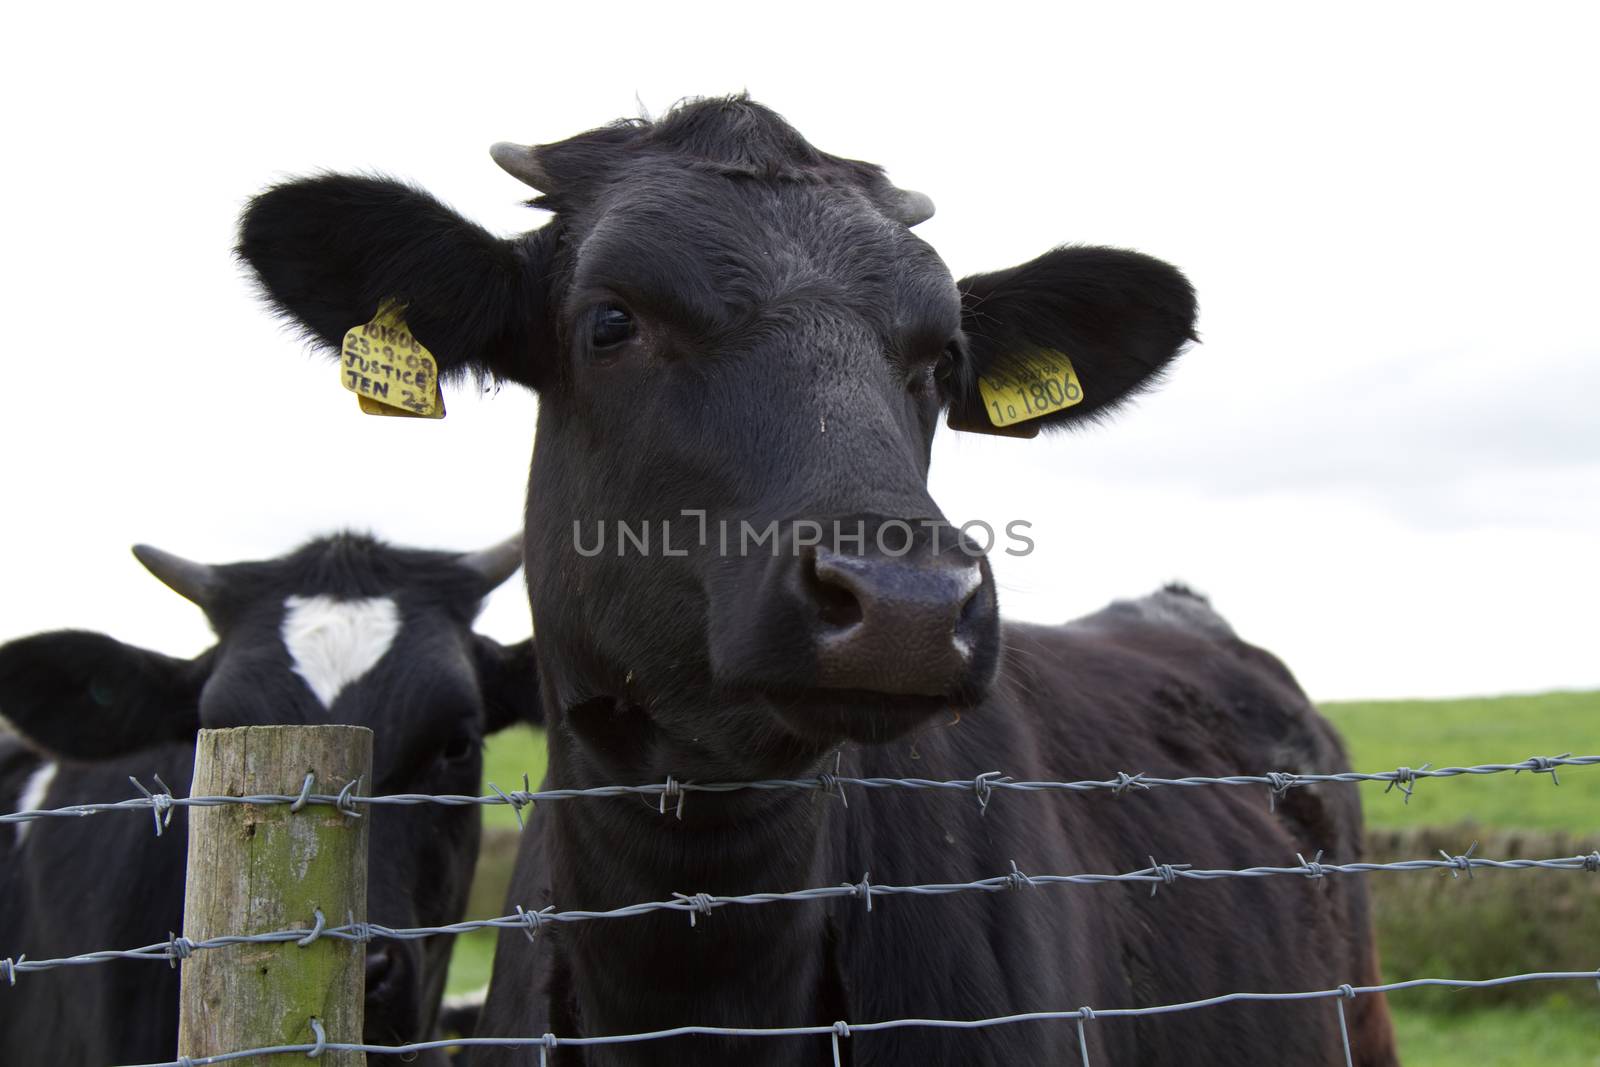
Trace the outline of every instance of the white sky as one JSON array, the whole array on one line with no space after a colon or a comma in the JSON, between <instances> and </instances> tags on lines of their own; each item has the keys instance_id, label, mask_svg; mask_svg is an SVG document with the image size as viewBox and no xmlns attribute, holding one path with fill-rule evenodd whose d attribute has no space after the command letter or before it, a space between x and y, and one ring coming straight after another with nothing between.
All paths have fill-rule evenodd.
<instances>
[{"instance_id":1,"label":"white sky","mask_svg":"<svg viewBox=\"0 0 1600 1067\"><path fill-rule=\"evenodd\" d=\"M241 202L271 180L317 169L376 169L418 182L490 228L513 233L543 219L485 152L493 140L547 141L684 96L748 89L826 150L884 163L897 182L932 194L940 213L920 229L959 274L1010 265L1066 240L1134 246L1183 266L1201 293L1203 338L1164 388L1105 429L1021 443L941 433L934 491L952 519L1034 520L1037 553L996 562L1004 610L1014 617L1061 620L1178 577L1207 592L1245 636L1280 653L1316 698L1465 694L1600 685L1600 467L1596 72L1594 5L1128 5L912 5L879 15L865 4L592 5L579 15L541 4L349 7L324 2L252 8L38 5L9 13L0 80L6 102L3 211L6 363L0 433L6 519L0 575L0 638L73 625L185 656L209 641L199 612L159 586L126 552L138 540L213 562L278 555L312 534L348 524L408 544L474 549L509 534L519 522L535 405L519 388L482 401L454 391L444 423L362 417L330 364L311 357L259 307L229 254ZM527 606L515 584L493 600L481 626L507 641L527 635Z\"/></svg>"}]
</instances>

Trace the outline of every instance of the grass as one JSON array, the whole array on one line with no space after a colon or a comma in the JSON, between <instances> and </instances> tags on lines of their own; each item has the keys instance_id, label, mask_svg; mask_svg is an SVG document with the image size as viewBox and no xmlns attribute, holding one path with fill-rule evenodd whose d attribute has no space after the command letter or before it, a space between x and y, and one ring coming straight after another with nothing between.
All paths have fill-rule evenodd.
<instances>
[{"instance_id":1,"label":"grass","mask_svg":"<svg viewBox=\"0 0 1600 1067\"><path fill-rule=\"evenodd\" d=\"M1387 979L1432 976L1487 977L1519 971L1562 969L1558 958L1575 954L1585 960L1572 969L1600 966L1600 890L1586 875L1521 872L1461 880L1377 875L1371 880ZM1574 854L1600 846L1600 770L1599 766L1568 769L1556 788L1543 775L1503 774L1419 781L1409 801L1371 785L1361 786L1367 826L1393 854L1374 858L1429 855L1435 845L1455 852L1481 837L1485 856ZM1539 695L1431 701L1381 701L1328 704L1321 709L1343 732L1356 770L1514 762L1532 755L1600 754L1600 692L1559 692ZM1395 994L1390 1000L1404 1062L1410 1067L1471 1063L1480 1067L1539 1064L1543 1067L1600 1067L1600 996L1585 983L1570 983L1539 996L1543 986L1519 986L1510 996L1532 998L1502 1002L1486 991L1420 991ZM1560 832L1549 836L1517 833L1530 830Z\"/></svg>"},{"instance_id":2,"label":"grass","mask_svg":"<svg viewBox=\"0 0 1600 1067\"><path fill-rule=\"evenodd\" d=\"M535 791L540 787L546 769L546 750L543 733L526 726L515 726L501 732L490 739L485 751L484 780L507 790L520 789L525 775ZM516 815L507 805L497 805L484 808L486 828L517 828Z\"/></svg>"},{"instance_id":3,"label":"grass","mask_svg":"<svg viewBox=\"0 0 1600 1067\"><path fill-rule=\"evenodd\" d=\"M1600 885L1587 875L1537 872L1479 876L1472 881L1412 875L1375 875L1372 881L1387 979L1429 976L1488 977L1522 971L1600 966ZM1511 774L1419 781L1409 802L1372 784L1360 787L1378 859L1414 858L1440 846L1455 852L1482 837L1481 854L1500 858L1568 854L1600 847L1600 772L1600 766L1564 770L1557 788L1544 775ZM1532 755L1600 754L1600 693L1564 693L1460 700L1355 702L1324 705L1323 710L1344 734L1356 770L1514 762ZM1407 1067L1470 1063L1481 1067L1533 1063L1546 1067L1600 1067L1600 995L1582 982L1543 990L1530 985L1506 995L1541 998L1502 1001L1486 991L1420 991L1395 994L1390 1001ZM485 809L485 850L472 912L478 917L500 914L514 848L515 816L504 806ZM543 736L519 727L493 738L486 755L485 778L504 788L520 787L525 772L536 789L545 771ZM449 982L452 993L477 988L488 982L495 936L488 932L458 938Z\"/></svg>"},{"instance_id":4,"label":"grass","mask_svg":"<svg viewBox=\"0 0 1600 1067\"><path fill-rule=\"evenodd\" d=\"M495 930L480 930L457 936L452 954L447 985L447 995L459 995L483 988L488 984L491 973L495 945L498 934Z\"/></svg>"},{"instance_id":5,"label":"grass","mask_svg":"<svg viewBox=\"0 0 1600 1067\"><path fill-rule=\"evenodd\" d=\"M1589 992L1593 1004L1583 1004L1581 992L1576 998L1557 994L1535 1005L1506 1005L1467 1012L1396 1011L1395 1020L1403 1062L1408 1067L1526 1067L1600 1067L1600 998ZM1391 1008L1403 1007L1403 1001L1391 998Z\"/></svg>"},{"instance_id":6,"label":"grass","mask_svg":"<svg viewBox=\"0 0 1600 1067\"><path fill-rule=\"evenodd\" d=\"M1600 692L1561 692L1538 695L1434 701L1393 701L1327 704L1321 709L1345 735L1355 770L1372 771L1430 763L1435 767L1518 761L1534 755L1600 754ZM1600 834L1600 765L1560 771L1561 786L1553 789L1547 775L1503 774L1419 781L1408 802L1394 792L1383 796L1382 786L1362 785L1367 826L1397 828L1470 822L1487 827L1562 830Z\"/></svg>"}]
</instances>

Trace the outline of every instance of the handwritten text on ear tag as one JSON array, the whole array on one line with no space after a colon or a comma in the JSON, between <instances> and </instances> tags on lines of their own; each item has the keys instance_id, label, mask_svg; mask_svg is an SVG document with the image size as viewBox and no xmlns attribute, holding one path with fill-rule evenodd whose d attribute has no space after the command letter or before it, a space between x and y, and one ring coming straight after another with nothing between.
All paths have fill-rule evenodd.
<instances>
[{"instance_id":1,"label":"handwritten text on ear tag","mask_svg":"<svg viewBox=\"0 0 1600 1067\"><path fill-rule=\"evenodd\" d=\"M1003 372L980 375L979 388L989 420L995 427L1002 427L1052 414L1081 403L1084 398L1084 391L1070 360L1065 354L1052 350L1040 350L1012 363Z\"/></svg>"},{"instance_id":2,"label":"handwritten text on ear tag","mask_svg":"<svg viewBox=\"0 0 1600 1067\"><path fill-rule=\"evenodd\" d=\"M344 388L357 395L360 408L365 414L443 419L445 411L438 384L437 362L429 351L412 335L403 318L404 306L391 301L383 304L370 322L352 328L345 335L341 351L340 376Z\"/></svg>"}]
</instances>

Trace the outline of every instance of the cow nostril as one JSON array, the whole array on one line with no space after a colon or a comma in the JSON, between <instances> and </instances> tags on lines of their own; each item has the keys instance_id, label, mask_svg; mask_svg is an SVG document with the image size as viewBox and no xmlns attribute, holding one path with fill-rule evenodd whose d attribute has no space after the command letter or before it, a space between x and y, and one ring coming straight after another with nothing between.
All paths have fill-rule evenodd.
<instances>
[{"instance_id":1,"label":"cow nostril","mask_svg":"<svg viewBox=\"0 0 1600 1067\"><path fill-rule=\"evenodd\" d=\"M842 579L842 575L819 572L816 557L806 560L804 570L807 589L817 610L819 619L825 626L836 629L846 629L859 623L864 618L862 606L855 592Z\"/></svg>"},{"instance_id":2,"label":"cow nostril","mask_svg":"<svg viewBox=\"0 0 1600 1067\"><path fill-rule=\"evenodd\" d=\"M388 947L381 947L367 951L365 959L365 977L366 987L369 992L380 987L393 969L393 957Z\"/></svg>"},{"instance_id":3,"label":"cow nostril","mask_svg":"<svg viewBox=\"0 0 1600 1067\"><path fill-rule=\"evenodd\" d=\"M963 652L969 652L969 634L973 627L980 624L985 602L983 596L984 584L981 579L975 583L961 604L955 628L955 639Z\"/></svg>"}]
</instances>

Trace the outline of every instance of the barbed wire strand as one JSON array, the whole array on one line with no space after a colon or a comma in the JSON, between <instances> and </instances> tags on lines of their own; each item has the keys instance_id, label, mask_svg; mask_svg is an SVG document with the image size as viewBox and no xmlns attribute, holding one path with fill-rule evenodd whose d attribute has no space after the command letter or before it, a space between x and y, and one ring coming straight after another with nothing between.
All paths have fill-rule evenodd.
<instances>
[{"instance_id":1,"label":"barbed wire strand","mask_svg":"<svg viewBox=\"0 0 1600 1067\"><path fill-rule=\"evenodd\" d=\"M153 810L158 831L170 821L172 809L229 805L327 805L356 818L358 806L437 804L443 806L510 806L520 816L521 809L540 802L636 796L656 797L662 815L670 809L681 819L687 793L728 793L741 791L806 790L843 797L846 786L869 790L894 789L965 792L975 796L981 811L986 811L995 790L1030 792L1110 792L1115 796L1162 787L1267 786L1269 806L1275 806L1291 789L1322 783L1386 783L1385 793L1397 788L1408 803L1418 780L1521 772L1548 773L1559 786L1558 768L1600 764L1600 755L1576 756L1569 754L1550 757L1536 756L1519 762L1436 768L1427 765L1377 772L1296 773L1282 772L1169 778L1122 772L1107 780L1047 781L1016 780L995 770L964 779L853 777L824 772L817 777L722 783L683 782L669 776L666 782L630 786L612 785L571 789L504 791L491 784L487 795L425 794L358 795L350 782L337 794L315 793L304 787L295 794L177 797L157 778L158 790L151 790L133 778L129 779L143 795L119 801L70 805L53 809L31 809L0 815L0 825L52 818L76 818L120 811Z\"/></svg>"},{"instance_id":2,"label":"barbed wire strand","mask_svg":"<svg viewBox=\"0 0 1600 1067\"><path fill-rule=\"evenodd\" d=\"M757 1038L830 1037L913 1028L971 1031L1026 1022L1075 1020L1081 1025L1086 1020L1162 1015L1202 1009L1238 1002L1290 1002L1337 998L1342 1002L1361 995L1431 987L1485 989L1536 981L1594 981L1600 986L1600 968L1590 971L1533 972L1488 979L1424 978L1370 985L1344 985L1331 989L1301 992L1239 992L1191 1001L1141 1007L1033 1012L977 1019L905 1018L873 1022L766 1028L749 1028L691 1025L631 1034L566 1037L546 1034L535 1037L443 1039L390 1046L315 1040L307 1043L267 1047L125 1067L203 1067L257 1056L336 1051L391 1055L409 1055L428 1051L469 1047L530 1048L581 1047L637 1043L686 1036Z\"/></svg>"},{"instance_id":3,"label":"barbed wire strand","mask_svg":"<svg viewBox=\"0 0 1600 1067\"><path fill-rule=\"evenodd\" d=\"M519 905L514 914L431 927L395 928L367 922L328 926L321 911L316 911L310 928L286 929L251 935L222 935L198 941L180 937L130 950L104 950L58 959L28 960L24 954L12 959L0 959L0 977L13 986L19 974L120 960L160 960L172 963L193 953L237 945L295 942L304 947L321 938L364 942L376 938L411 940L489 929L522 929L532 938L544 924L624 919L659 912L686 912L691 925L719 908L848 898L861 899L869 912L873 898L900 896L938 897L977 892L990 893L1052 885L1150 884L1152 892L1183 880L1208 881L1239 878L1300 877L1315 880L1334 875L1391 872L1448 871L1454 878L1480 870L1521 870L1538 869L1600 873L1600 849L1588 854L1546 859L1496 860L1472 856L1476 843L1456 856L1440 851L1441 858L1340 864L1321 862L1321 853L1311 860L1297 855L1298 864L1231 869L1197 869L1188 864L1153 863L1149 867L1117 874L1088 873L1028 875L1012 864L1008 873L972 881L908 885L876 884L866 875L859 881L787 891L726 895L676 893L672 899L632 904L610 910L528 910Z\"/></svg>"}]
</instances>

